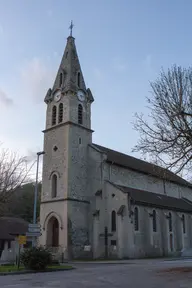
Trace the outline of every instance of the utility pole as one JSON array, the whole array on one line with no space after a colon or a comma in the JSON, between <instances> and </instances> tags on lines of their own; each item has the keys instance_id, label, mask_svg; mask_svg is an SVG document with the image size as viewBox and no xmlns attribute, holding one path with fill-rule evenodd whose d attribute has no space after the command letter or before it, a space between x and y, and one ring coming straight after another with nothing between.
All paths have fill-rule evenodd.
<instances>
[{"instance_id":1,"label":"utility pole","mask_svg":"<svg viewBox=\"0 0 192 288\"><path fill-rule=\"evenodd\" d=\"M46 153L43 151L40 152L37 152L37 161L36 176L35 190L34 195L34 203L33 218L33 224L36 224L36 220L37 208L37 204L38 188L38 181L39 165L39 157L44 154ZM32 246L35 247L36 245L36 237L33 236Z\"/></svg>"}]
</instances>

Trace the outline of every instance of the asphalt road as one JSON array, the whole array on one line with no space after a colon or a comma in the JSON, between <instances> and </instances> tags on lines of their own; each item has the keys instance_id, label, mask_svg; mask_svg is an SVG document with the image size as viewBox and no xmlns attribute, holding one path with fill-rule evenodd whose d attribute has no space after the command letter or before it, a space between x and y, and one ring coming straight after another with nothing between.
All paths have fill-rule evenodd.
<instances>
[{"instance_id":1,"label":"asphalt road","mask_svg":"<svg viewBox=\"0 0 192 288\"><path fill-rule=\"evenodd\" d=\"M151 288L179 288L183 287L187 288L192 287L192 272L180 274L178 273L174 274L162 272L162 269L181 266L192 266L192 260L178 261L146 260L131 261L121 264L91 264L87 263L83 264L73 264L77 269L69 271L65 271L46 273L5 276L0 276L0 288L49 288L53 287L72 288L97 288L107 287L136 288L146 287Z\"/></svg>"}]
</instances>

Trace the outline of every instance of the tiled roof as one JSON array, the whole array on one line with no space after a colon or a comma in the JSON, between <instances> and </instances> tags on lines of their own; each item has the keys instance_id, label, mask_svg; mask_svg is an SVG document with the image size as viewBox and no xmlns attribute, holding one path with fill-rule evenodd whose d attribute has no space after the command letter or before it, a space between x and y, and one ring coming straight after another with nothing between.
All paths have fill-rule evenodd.
<instances>
[{"instance_id":1,"label":"tiled roof","mask_svg":"<svg viewBox=\"0 0 192 288\"><path fill-rule=\"evenodd\" d=\"M183 212L187 212L192 213L192 202L184 198L177 198L168 196L163 194L159 194L151 192L141 190L123 186L119 185L114 185L124 192L129 194L131 198L132 203L138 204L146 206L169 209L178 211Z\"/></svg>"},{"instance_id":2,"label":"tiled roof","mask_svg":"<svg viewBox=\"0 0 192 288\"><path fill-rule=\"evenodd\" d=\"M28 228L28 222L20 218L8 217L0 217L0 240L11 240L15 238L16 237L12 235L15 234L24 234L27 232Z\"/></svg>"},{"instance_id":3,"label":"tiled roof","mask_svg":"<svg viewBox=\"0 0 192 288\"><path fill-rule=\"evenodd\" d=\"M107 162L115 164L123 167L143 173L167 180L181 185L188 186L192 188L192 184L168 170L158 166L150 163L122 153L113 150L96 144L91 145L94 146L98 149L103 152L107 155Z\"/></svg>"}]
</instances>

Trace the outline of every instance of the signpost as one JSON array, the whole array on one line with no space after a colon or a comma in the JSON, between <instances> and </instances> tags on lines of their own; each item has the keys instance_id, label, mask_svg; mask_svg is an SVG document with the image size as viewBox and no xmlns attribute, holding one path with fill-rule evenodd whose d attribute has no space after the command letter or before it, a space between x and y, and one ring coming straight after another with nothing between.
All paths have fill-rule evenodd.
<instances>
[{"instance_id":1,"label":"signpost","mask_svg":"<svg viewBox=\"0 0 192 288\"><path fill-rule=\"evenodd\" d=\"M40 237L42 234L39 232L33 232L35 233L30 232L26 232L26 236L29 237Z\"/></svg>"},{"instance_id":2,"label":"signpost","mask_svg":"<svg viewBox=\"0 0 192 288\"><path fill-rule=\"evenodd\" d=\"M41 236L41 228L40 224L29 224L28 227L28 232L25 233L25 235L17 235L18 247L18 254L17 265L19 270L20 262L20 257L21 245L25 245L27 241L27 237L32 237L34 239L40 236Z\"/></svg>"},{"instance_id":3,"label":"signpost","mask_svg":"<svg viewBox=\"0 0 192 288\"><path fill-rule=\"evenodd\" d=\"M41 232L40 231L41 227L40 228L40 224L29 224L28 227L28 232L33 233Z\"/></svg>"},{"instance_id":4,"label":"signpost","mask_svg":"<svg viewBox=\"0 0 192 288\"><path fill-rule=\"evenodd\" d=\"M18 259L17 263L18 269L19 271L20 261L20 255L21 245L22 245L26 244L27 238L25 235L19 235L18 238Z\"/></svg>"},{"instance_id":5,"label":"signpost","mask_svg":"<svg viewBox=\"0 0 192 288\"><path fill-rule=\"evenodd\" d=\"M28 237L32 237L33 239L42 235L41 232L41 228L40 224L29 224L28 227L28 232L26 232L26 236Z\"/></svg>"},{"instance_id":6,"label":"signpost","mask_svg":"<svg viewBox=\"0 0 192 288\"><path fill-rule=\"evenodd\" d=\"M23 245L27 243L26 242L27 238L26 240L27 237L23 235L19 235L18 239L19 243L19 245Z\"/></svg>"}]
</instances>

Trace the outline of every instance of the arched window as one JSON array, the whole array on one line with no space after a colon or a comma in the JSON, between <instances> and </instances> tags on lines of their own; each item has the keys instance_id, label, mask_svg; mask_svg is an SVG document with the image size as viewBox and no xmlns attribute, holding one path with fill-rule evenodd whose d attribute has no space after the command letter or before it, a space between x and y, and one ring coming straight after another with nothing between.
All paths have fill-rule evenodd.
<instances>
[{"instance_id":1,"label":"arched window","mask_svg":"<svg viewBox=\"0 0 192 288\"><path fill-rule=\"evenodd\" d=\"M56 118L57 110L56 106L53 106L52 111L52 125L55 125L56 123Z\"/></svg>"},{"instance_id":2,"label":"arched window","mask_svg":"<svg viewBox=\"0 0 192 288\"><path fill-rule=\"evenodd\" d=\"M77 84L79 88L80 86L80 81L81 83L80 78L80 72L78 72L77 77Z\"/></svg>"},{"instance_id":3,"label":"arched window","mask_svg":"<svg viewBox=\"0 0 192 288\"><path fill-rule=\"evenodd\" d=\"M116 231L116 212L114 211L112 211L111 216L111 231L114 232Z\"/></svg>"},{"instance_id":4,"label":"arched window","mask_svg":"<svg viewBox=\"0 0 192 288\"><path fill-rule=\"evenodd\" d=\"M186 231L185 220L185 215L183 213L182 218L182 224L183 232L185 235Z\"/></svg>"},{"instance_id":5,"label":"arched window","mask_svg":"<svg viewBox=\"0 0 192 288\"><path fill-rule=\"evenodd\" d=\"M156 216L156 212L157 211L153 210L153 217L152 215L153 219L152 218L153 222L153 232L157 232L157 225Z\"/></svg>"},{"instance_id":6,"label":"arched window","mask_svg":"<svg viewBox=\"0 0 192 288\"><path fill-rule=\"evenodd\" d=\"M61 88L63 81L63 73L61 71L59 78L59 85Z\"/></svg>"},{"instance_id":7,"label":"arched window","mask_svg":"<svg viewBox=\"0 0 192 288\"><path fill-rule=\"evenodd\" d=\"M59 112L58 117L58 121L60 124L63 120L63 103L60 103L59 106Z\"/></svg>"},{"instance_id":8,"label":"arched window","mask_svg":"<svg viewBox=\"0 0 192 288\"><path fill-rule=\"evenodd\" d=\"M172 232L172 215L169 211L169 219L168 217L169 221L169 232Z\"/></svg>"},{"instance_id":9,"label":"arched window","mask_svg":"<svg viewBox=\"0 0 192 288\"><path fill-rule=\"evenodd\" d=\"M134 212L134 223L135 231L138 231L139 229L139 214L138 207L135 207Z\"/></svg>"},{"instance_id":10,"label":"arched window","mask_svg":"<svg viewBox=\"0 0 192 288\"><path fill-rule=\"evenodd\" d=\"M78 107L78 122L79 124L83 124L83 108L81 104L79 104Z\"/></svg>"},{"instance_id":11,"label":"arched window","mask_svg":"<svg viewBox=\"0 0 192 288\"><path fill-rule=\"evenodd\" d=\"M57 195L57 175L55 174L53 174L52 179L52 198L55 198Z\"/></svg>"}]
</instances>

